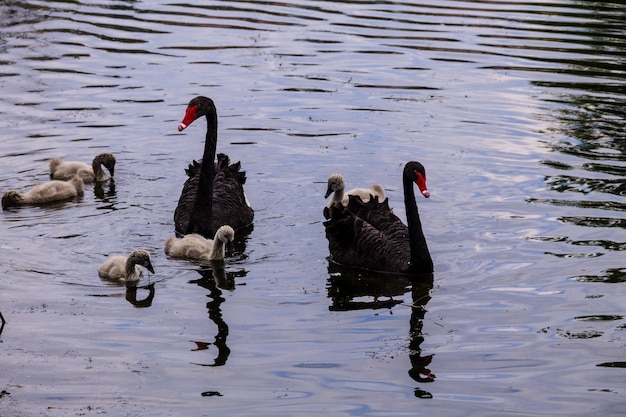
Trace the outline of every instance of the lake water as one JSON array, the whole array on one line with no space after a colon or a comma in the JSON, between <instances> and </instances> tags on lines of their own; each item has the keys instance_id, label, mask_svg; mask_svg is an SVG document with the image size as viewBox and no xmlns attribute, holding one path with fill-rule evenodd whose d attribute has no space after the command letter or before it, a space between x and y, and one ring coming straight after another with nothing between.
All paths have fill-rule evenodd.
<instances>
[{"instance_id":1,"label":"lake water","mask_svg":"<svg viewBox=\"0 0 626 417\"><path fill-rule=\"evenodd\" d=\"M620 3L568 1L317 2L300 0L281 2L218 1L169 3L162 1L4 1L0 4L0 191L25 190L47 180L50 158L88 161L105 150L118 157L114 182L87 186L83 198L57 205L4 210L0 214L0 311L6 322L0 335L0 416L314 416L622 416L626 414L626 235L625 10ZM403 279L356 274L329 267L322 212L327 176L342 172L349 188L381 182L396 213L404 219L400 170L409 159L425 164L432 198L417 200L435 267L432 282L412 283ZM212 268L166 258L162 243L173 234L173 214L189 162L201 157L206 123L201 119L180 134L176 131L188 101L198 94L214 98L219 114L219 150L240 161L248 175L246 191L255 211L254 230L237 242L237 255ZM111 253L127 253L138 247L150 250L156 274L145 274L136 289L101 281L95 269Z\"/></svg>"}]
</instances>

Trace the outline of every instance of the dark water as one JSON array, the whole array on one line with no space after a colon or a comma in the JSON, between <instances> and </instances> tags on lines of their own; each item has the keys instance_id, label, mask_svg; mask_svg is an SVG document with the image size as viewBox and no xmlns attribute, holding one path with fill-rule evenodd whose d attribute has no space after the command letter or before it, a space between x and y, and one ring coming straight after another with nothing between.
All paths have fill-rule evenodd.
<instances>
[{"instance_id":1,"label":"dark water","mask_svg":"<svg viewBox=\"0 0 626 417\"><path fill-rule=\"evenodd\" d=\"M0 311L7 322L0 335L0 416L134 415L139 416L240 415L435 416L621 416L626 414L626 271L625 96L626 12L620 3L566 1L294 2L14 1L0 2L0 191L27 189L47 179L48 160L54 157L87 161L106 150L118 158L114 182L88 186L82 199L54 206L13 209L0 212ZM401 168L411 158L426 165L431 199L417 201L435 265L434 281L416 285L399 278L361 277L329 269L322 219L325 181L332 172L342 172L350 188L380 181L402 219ZM198 121L180 135L176 129L189 99L201 93L215 99L220 117L218 149L241 161L249 176L245 189L256 211L254 230L238 243L239 254L213 269L165 258L162 242L173 233L173 212L189 161L201 156L205 125ZM156 274L144 276L135 290L101 281L95 269L109 253L141 248L151 251Z\"/></svg>"}]
</instances>

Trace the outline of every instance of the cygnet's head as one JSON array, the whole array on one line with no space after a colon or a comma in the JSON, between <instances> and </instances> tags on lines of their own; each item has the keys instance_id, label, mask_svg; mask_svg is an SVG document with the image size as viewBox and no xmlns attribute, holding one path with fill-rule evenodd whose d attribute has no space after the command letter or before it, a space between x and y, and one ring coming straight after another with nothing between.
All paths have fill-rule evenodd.
<instances>
[{"instance_id":1,"label":"cygnet's head","mask_svg":"<svg viewBox=\"0 0 626 417\"><path fill-rule=\"evenodd\" d=\"M7 208L12 206L19 205L23 198L22 197L21 193L15 190L10 190L5 193L2 197L1 204L3 209Z\"/></svg>"},{"instance_id":2,"label":"cygnet's head","mask_svg":"<svg viewBox=\"0 0 626 417\"><path fill-rule=\"evenodd\" d=\"M216 232L214 240L224 242L226 246L226 250L231 253L234 251L234 247L233 243L235 235L233 228L227 225L223 225Z\"/></svg>"},{"instance_id":3,"label":"cygnet's head","mask_svg":"<svg viewBox=\"0 0 626 417\"><path fill-rule=\"evenodd\" d=\"M227 225L225 225L220 227L217 231L215 235L215 240L220 240L226 242L231 242L234 240L234 236L235 234L233 228Z\"/></svg>"},{"instance_id":4,"label":"cygnet's head","mask_svg":"<svg viewBox=\"0 0 626 417\"><path fill-rule=\"evenodd\" d=\"M95 173L97 170L96 166L103 165L106 167L109 172L111 177L115 176L114 175L114 169L116 162L116 158L110 153L103 153L96 156L92 162L92 167Z\"/></svg>"},{"instance_id":5,"label":"cygnet's head","mask_svg":"<svg viewBox=\"0 0 626 417\"><path fill-rule=\"evenodd\" d=\"M149 253L147 251L140 249L135 250L129 255L128 260L133 262L134 264L143 266L148 269L152 274L154 271Z\"/></svg>"},{"instance_id":6,"label":"cygnet's head","mask_svg":"<svg viewBox=\"0 0 626 417\"><path fill-rule=\"evenodd\" d=\"M334 173L336 174L331 174L328 179L327 192L326 190L325 198L328 198L329 195L338 190L344 189L344 179L342 175L340 174Z\"/></svg>"},{"instance_id":7,"label":"cygnet's head","mask_svg":"<svg viewBox=\"0 0 626 417\"><path fill-rule=\"evenodd\" d=\"M54 158L50 160L49 165L50 173L51 179L55 170L56 172L57 167L63 162L62 159L58 158Z\"/></svg>"}]
</instances>

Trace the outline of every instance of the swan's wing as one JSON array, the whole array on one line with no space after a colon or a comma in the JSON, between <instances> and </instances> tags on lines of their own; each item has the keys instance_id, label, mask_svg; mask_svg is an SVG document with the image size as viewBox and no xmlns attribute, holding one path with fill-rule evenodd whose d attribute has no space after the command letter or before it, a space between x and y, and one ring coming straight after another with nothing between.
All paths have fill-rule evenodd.
<instances>
[{"instance_id":1,"label":"swan's wing","mask_svg":"<svg viewBox=\"0 0 626 417\"><path fill-rule=\"evenodd\" d=\"M28 194L29 198L35 203L43 203L51 201L60 200L71 197L76 196L76 189L72 184L62 181L54 180L34 187Z\"/></svg>"},{"instance_id":2,"label":"swan's wing","mask_svg":"<svg viewBox=\"0 0 626 417\"><path fill-rule=\"evenodd\" d=\"M58 180L66 180L80 171L85 171L93 175L92 167L87 164L82 162L76 161L63 161L56 166L53 172L51 172L51 178Z\"/></svg>"},{"instance_id":3,"label":"swan's wing","mask_svg":"<svg viewBox=\"0 0 626 417\"><path fill-rule=\"evenodd\" d=\"M205 213L197 213L194 216L194 210L196 210L196 200L199 192L209 193L209 189L203 190L199 190L202 162L194 160L185 171L188 177L183 186L176 209L174 213L174 220L176 232L183 235L191 233L198 233L204 236L212 237L216 229L212 228L211 215L208 211ZM193 216L195 224L190 224Z\"/></svg>"},{"instance_id":4,"label":"swan's wing","mask_svg":"<svg viewBox=\"0 0 626 417\"><path fill-rule=\"evenodd\" d=\"M346 191L343 196L342 200L342 204L348 205L350 196L356 196L360 197L363 202L367 202L373 197L377 197L379 202L385 200L385 194L383 188L378 184L373 184L368 188L356 188Z\"/></svg>"},{"instance_id":5,"label":"swan's wing","mask_svg":"<svg viewBox=\"0 0 626 417\"><path fill-rule=\"evenodd\" d=\"M213 185L213 212L212 221L213 231L224 225L229 225L235 230L247 227L253 222L254 214L253 210L249 205L243 187L246 180L246 172L240 170L241 167L240 162L233 164L227 165L229 161L227 156L223 154L218 154L218 168Z\"/></svg>"},{"instance_id":6,"label":"swan's wing","mask_svg":"<svg viewBox=\"0 0 626 417\"><path fill-rule=\"evenodd\" d=\"M174 215L175 230L180 234L186 234L188 225L194 208L199 183L200 173L200 164L195 160L186 171L188 178L184 183Z\"/></svg>"},{"instance_id":7,"label":"swan's wing","mask_svg":"<svg viewBox=\"0 0 626 417\"><path fill-rule=\"evenodd\" d=\"M193 160L192 162L185 171L188 177L195 177L200 175L201 163L201 161Z\"/></svg>"},{"instance_id":8,"label":"swan's wing","mask_svg":"<svg viewBox=\"0 0 626 417\"><path fill-rule=\"evenodd\" d=\"M178 239L174 238L169 238L166 242L166 253L174 258L197 259L207 258L212 246L212 241L208 240L197 234L191 234Z\"/></svg>"},{"instance_id":9,"label":"swan's wing","mask_svg":"<svg viewBox=\"0 0 626 417\"><path fill-rule=\"evenodd\" d=\"M125 277L125 269L126 257L122 255L110 255L104 263L99 266L98 271L99 275L104 278L117 279Z\"/></svg>"},{"instance_id":10,"label":"swan's wing","mask_svg":"<svg viewBox=\"0 0 626 417\"><path fill-rule=\"evenodd\" d=\"M408 268L410 256L408 229L390 210L386 201L381 203L375 198L364 204L360 198L351 196L348 206L336 205L329 209L330 220L324 223L332 260L341 264L380 271L401 272Z\"/></svg>"},{"instance_id":11,"label":"swan's wing","mask_svg":"<svg viewBox=\"0 0 626 417\"><path fill-rule=\"evenodd\" d=\"M243 188L246 178L246 172L240 170L240 163L231 164L227 154L217 154L216 172L213 184L212 205L212 212L200 217L211 223L204 225L196 225L190 230L188 226L193 212L199 185L202 162L194 161L186 170L188 177L184 185L174 214L175 230L181 234L196 232L208 237L212 237L219 227L228 224L236 230L249 226L253 222L254 213L247 201Z\"/></svg>"}]
</instances>

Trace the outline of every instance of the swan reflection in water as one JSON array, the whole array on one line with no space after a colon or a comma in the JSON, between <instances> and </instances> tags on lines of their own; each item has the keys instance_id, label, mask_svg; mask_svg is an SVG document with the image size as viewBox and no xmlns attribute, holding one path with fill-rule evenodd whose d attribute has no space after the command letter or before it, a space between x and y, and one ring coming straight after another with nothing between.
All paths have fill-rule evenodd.
<instances>
[{"instance_id":1,"label":"swan reflection in water","mask_svg":"<svg viewBox=\"0 0 626 417\"><path fill-rule=\"evenodd\" d=\"M114 178L110 178L108 181L95 183L94 186L94 195L96 199L101 201L105 203L111 203L111 208L116 201L116 190Z\"/></svg>"},{"instance_id":2,"label":"swan reflection in water","mask_svg":"<svg viewBox=\"0 0 626 417\"><path fill-rule=\"evenodd\" d=\"M424 318L426 311L426 305L431 298L430 292L433 286L434 274L426 274L414 278L404 275L383 275L361 271L357 271L329 262L328 297L333 301L329 307L330 311L348 311L353 310L391 308L399 304L405 304L402 298L410 289L412 297L408 347L409 351L410 367L408 373L411 378L420 384L434 382L435 376L428 367L432 361L433 355L422 356L421 344L425 340L422 331ZM432 394L416 386L413 394L419 398L432 398Z\"/></svg>"},{"instance_id":3,"label":"swan reflection in water","mask_svg":"<svg viewBox=\"0 0 626 417\"><path fill-rule=\"evenodd\" d=\"M134 306L138 308L143 308L151 306L155 295L155 290L154 283L142 286L137 286L135 282L127 282L126 285L126 292L125 296L126 300ZM142 299L137 299L138 289L147 290L148 292L147 296Z\"/></svg>"},{"instance_id":4,"label":"swan reflection in water","mask_svg":"<svg viewBox=\"0 0 626 417\"><path fill-rule=\"evenodd\" d=\"M0 313L0 322L1 320L0 329L0 334L1 336L2 332L4 329L6 322L1 312Z\"/></svg>"},{"instance_id":5,"label":"swan reflection in water","mask_svg":"<svg viewBox=\"0 0 626 417\"><path fill-rule=\"evenodd\" d=\"M149 283L145 285L138 285L141 281L130 281L122 282L118 280L112 280L100 277L102 281L110 285L125 286L125 299L132 305L137 308L145 308L151 306L155 296L155 283ZM109 297L121 297L121 294L108 294L104 295L94 295L92 296ZM139 290L143 290L147 291L147 295L143 298L138 299Z\"/></svg>"},{"instance_id":6,"label":"swan reflection in water","mask_svg":"<svg viewBox=\"0 0 626 417\"><path fill-rule=\"evenodd\" d=\"M226 290L231 291L235 289L235 278L244 276L248 273L244 270L232 272L225 270L225 266L223 261L207 261L203 263L204 267L197 272L202 276L198 279L189 281L189 283L197 285L210 291L207 295L210 299L206 304L210 320L217 326L217 332L213 342L199 341L192 341L196 346L192 351L199 351L208 350L212 344L217 348L217 355L212 363L195 363L196 365L205 366L221 366L225 365L231 351L227 344L227 338L229 333L229 329L228 325L222 316L221 305L225 300L222 296L222 290Z\"/></svg>"},{"instance_id":7,"label":"swan reflection in water","mask_svg":"<svg viewBox=\"0 0 626 417\"><path fill-rule=\"evenodd\" d=\"M428 274L413 282L411 289L412 297L409 337L409 356L411 368L408 372L410 377L417 382L422 383L427 383L434 382L436 377L428 367L432 361L434 354L423 356L421 354L421 343L425 340L422 332L424 319L426 311L426 305L431 298L430 292L433 286L434 274ZM432 394L429 392L416 387L414 391L414 395L419 398L432 398Z\"/></svg>"}]
</instances>

